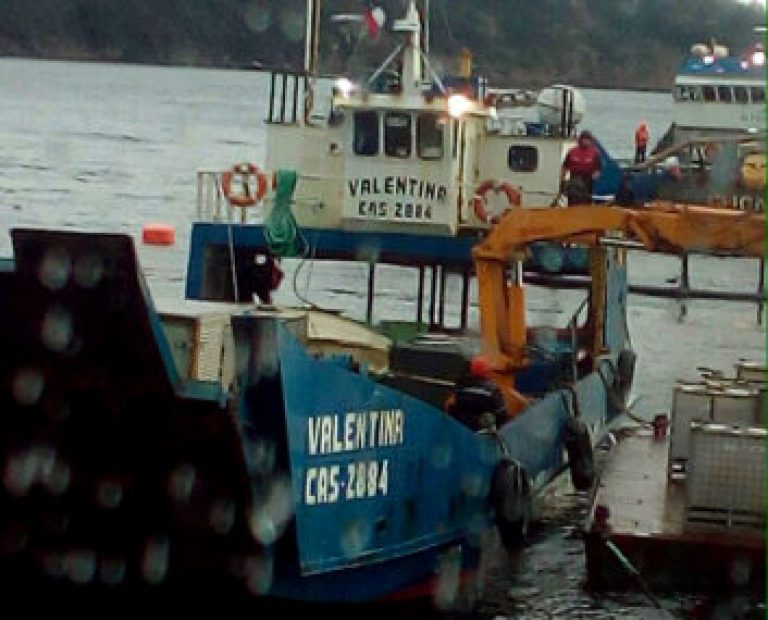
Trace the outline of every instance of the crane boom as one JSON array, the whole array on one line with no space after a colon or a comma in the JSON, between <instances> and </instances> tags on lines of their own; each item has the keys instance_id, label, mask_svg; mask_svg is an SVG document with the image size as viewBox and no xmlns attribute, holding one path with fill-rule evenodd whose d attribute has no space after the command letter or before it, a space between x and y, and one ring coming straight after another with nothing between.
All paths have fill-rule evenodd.
<instances>
[{"instance_id":1,"label":"crane boom","mask_svg":"<svg viewBox=\"0 0 768 620\"><path fill-rule=\"evenodd\" d=\"M494 361L495 379L504 390L509 410L513 413L522 409L526 401L515 389L515 373L527 367L527 327L525 317L525 296L522 282L521 263L518 259L509 284L509 262L520 258L527 245L537 241L551 241L586 245L592 248L591 271L592 278L591 305L593 340L593 359L606 352L600 327L606 316L605 280L604 237L618 234L620 238L639 242L648 251L682 255L691 252L733 256L765 257L766 251L766 219L765 214L667 203L654 203L643 209L631 209L609 206L578 206L565 208L521 209L509 211L473 250L478 280L482 335L484 352Z\"/></svg>"}]
</instances>

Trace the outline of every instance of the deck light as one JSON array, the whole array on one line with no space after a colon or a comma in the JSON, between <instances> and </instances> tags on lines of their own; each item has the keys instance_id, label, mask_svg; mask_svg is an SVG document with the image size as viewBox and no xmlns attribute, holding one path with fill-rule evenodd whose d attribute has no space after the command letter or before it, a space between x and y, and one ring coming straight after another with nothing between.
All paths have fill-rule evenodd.
<instances>
[{"instance_id":1,"label":"deck light","mask_svg":"<svg viewBox=\"0 0 768 620\"><path fill-rule=\"evenodd\" d=\"M342 95L345 98L349 98L350 95L355 88L355 84L345 77L341 77L334 82L334 87L338 93Z\"/></svg>"},{"instance_id":2,"label":"deck light","mask_svg":"<svg viewBox=\"0 0 768 620\"><path fill-rule=\"evenodd\" d=\"M471 101L466 96L459 94L454 94L449 97L448 102L448 110L450 115L455 118L459 118L471 108Z\"/></svg>"},{"instance_id":3,"label":"deck light","mask_svg":"<svg viewBox=\"0 0 768 620\"><path fill-rule=\"evenodd\" d=\"M706 55L703 57L703 61L705 65L710 65L714 63L715 59L714 55L708 54L710 55Z\"/></svg>"},{"instance_id":4,"label":"deck light","mask_svg":"<svg viewBox=\"0 0 768 620\"><path fill-rule=\"evenodd\" d=\"M756 50L752 55L752 63L757 66L761 66L765 64L765 52L761 50Z\"/></svg>"}]
</instances>

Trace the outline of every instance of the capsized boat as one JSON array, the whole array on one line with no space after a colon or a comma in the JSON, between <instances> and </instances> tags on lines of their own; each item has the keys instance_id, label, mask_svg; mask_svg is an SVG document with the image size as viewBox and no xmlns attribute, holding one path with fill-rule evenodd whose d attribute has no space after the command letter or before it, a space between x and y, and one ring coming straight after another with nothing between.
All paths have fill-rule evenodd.
<instances>
[{"instance_id":1,"label":"capsized boat","mask_svg":"<svg viewBox=\"0 0 768 620\"><path fill-rule=\"evenodd\" d=\"M27 230L12 230L14 257L0 268L0 419L3 468L0 571L8 588L33 584L37 592L79 591L157 593L227 591L325 603L425 598L449 609L478 593L483 534L495 527L506 546L523 543L535 513L537 492L568 466L576 487L589 488L593 479L591 448L625 406L634 360L628 344L626 263L620 237L627 236L656 251L702 250L762 255L766 243L743 213L692 208L634 211L604 206L508 213L473 252L479 287L482 347L506 406L498 423L476 410L468 423L448 413L442 403L466 369L465 350L474 340L455 337L388 339L349 319L230 301L157 312L145 284L130 238L121 235ZM527 325L520 255L531 242L552 238L583 243L590 248L590 288L582 309L565 328L551 329L543 340ZM408 246L379 235L380 261L435 264L434 245L415 235ZM192 247L189 265L204 276L196 285L225 286L207 271L217 252ZM249 225L237 225L232 234L244 235ZM460 258L437 254L447 264Z\"/></svg>"}]
</instances>

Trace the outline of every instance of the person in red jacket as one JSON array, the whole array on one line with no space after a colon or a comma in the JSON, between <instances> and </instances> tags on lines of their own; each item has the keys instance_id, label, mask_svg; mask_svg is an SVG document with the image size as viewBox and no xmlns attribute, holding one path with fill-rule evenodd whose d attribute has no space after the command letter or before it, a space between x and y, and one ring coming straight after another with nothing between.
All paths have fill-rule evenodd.
<instances>
[{"instance_id":1,"label":"person in red jacket","mask_svg":"<svg viewBox=\"0 0 768 620\"><path fill-rule=\"evenodd\" d=\"M635 134L635 144L636 148L635 159L635 164L643 163L646 159L646 153L649 136L649 131L647 123L643 120L637 128Z\"/></svg>"},{"instance_id":2,"label":"person in red jacket","mask_svg":"<svg viewBox=\"0 0 768 620\"><path fill-rule=\"evenodd\" d=\"M592 203L592 193L594 181L598 178L602 170L602 165L600 153L594 143L594 139L591 133L583 130L579 135L577 145L569 150L564 160L561 172L561 184L568 199L568 205Z\"/></svg>"}]
</instances>

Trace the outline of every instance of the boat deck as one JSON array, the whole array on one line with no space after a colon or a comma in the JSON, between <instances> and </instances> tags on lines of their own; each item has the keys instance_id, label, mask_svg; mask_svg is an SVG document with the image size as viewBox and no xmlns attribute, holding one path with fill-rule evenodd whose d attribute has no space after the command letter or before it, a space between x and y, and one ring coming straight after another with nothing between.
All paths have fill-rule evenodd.
<instances>
[{"instance_id":1,"label":"boat deck","mask_svg":"<svg viewBox=\"0 0 768 620\"><path fill-rule=\"evenodd\" d=\"M589 584L596 588L620 588L630 584L634 579L605 543L612 541L646 581L656 588L730 588L750 585L765 590L765 545L764 524L738 526L726 523L693 523L687 520L685 479L668 479L669 437L655 439L651 430L639 429L625 435L612 449L606 460L587 521L585 538ZM607 528L601 525L595 515L597 507L607 507L609 511Z\"/></svg>"}]
</instances>

